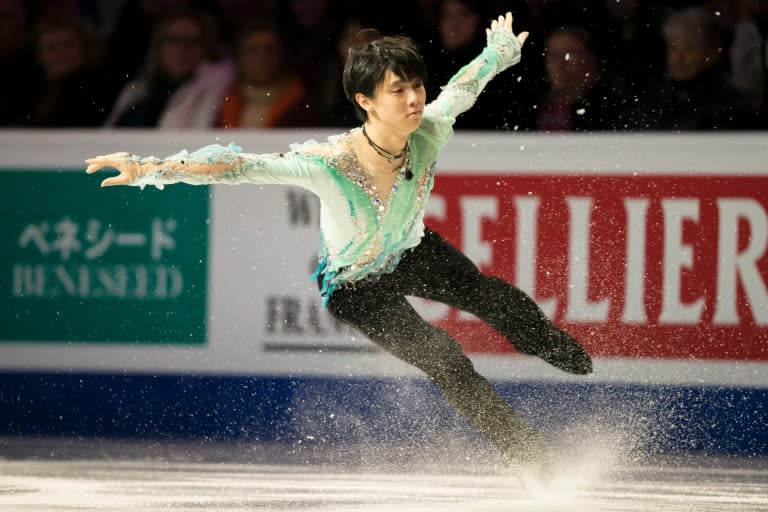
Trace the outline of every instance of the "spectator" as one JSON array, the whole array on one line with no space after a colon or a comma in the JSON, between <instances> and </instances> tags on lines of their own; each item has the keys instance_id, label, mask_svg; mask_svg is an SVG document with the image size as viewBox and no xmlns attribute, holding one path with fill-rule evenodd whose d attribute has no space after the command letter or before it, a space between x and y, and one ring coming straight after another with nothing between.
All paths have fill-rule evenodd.
<instances>
[{"instance_id":1,"label":"spectator","mask_svg":"<svg viewBox=\"0 0 768 512\"><path fill-rule=\"evenodd\" d=\"M260 128L310 126L316 122L304 84L297 75L289 71L283 38L276 26L258 25L245 31L239 40L236 57L237 67L237 79L227 92L221 107L218 126L229 128Z\"/></svg>"},{"instance_id":2,"label":"spectator","mask_svg":"<svg viewBox=\"0 0 768 512\"><path fill-rule=\"evenodd\" d=\"M353 107L345 95L342 82L342 75L343 69L349 55L349 50L355 42L357 34L365 28L362 22L355 18L349 18L342 28L336 47L336 60L334 69L329 69L329 75L336 77L329 101L324 111L324 126L343 127L352 127L360 122L355 115Z\"/></svg>"},{"instance_id":3,"label":"spectator","mask_svg":"<svg viewBox=\"0 0 768 512\"><path fill-rule=\"evenodd\" d=\"M605 28L606 22L606 12L600 0L526 0L528 19L527 23L533 35L538 34L549 34L564 26L576 26L583 27L591 34L596 34Z\"/></svg>"},{"instance_id":4,"label":"spectator","mask_svg":"<svg viewBox=\"0 0 768 512\"><path fill-rule=\"evenodd\" d=\"M768 13L765 0L739 0L735 1L709 0L709 4L732 33L732 37L728 49L728 56L730 64L730 76L734 86L749 98L749 106L753 113L759 113L763 106L766 83L766 25Z\"/></svg>"},{"instance_id":5,"label":"spectator","mask_svg":"<svg viewBox=\"0 0 768 512\"><path fill-rule=\"evenodd\" d=\"M324 0L286 0L280 3L279 16L285 35L291 60L304 83L313 85L309 92L314 105L323 105L333 89L336 77L330 75L331 70L335 70L335 57L333 49L343 21L335 9L339 8L340 1Z\"/></svg>"},{"instance_id":6,"label":"spectator","mask_svg":"<svg viewBox=\"0 0 768 512\"><path fill-rule=\"evenodd\" d=\"M583 27L569 26L555 31L546 39L545 58L545 68L548 87L537 108L532 110L534 116L533 125L538 131L570 131L615 130L623 128L622 113L624 109L623 99L614 95L609 86L603 82L600 72L597 53L592 44L590 35Z\"/></svg>"},{"instance_id":7,"label":"spectator","mask_svg":"<svg viewBox=\"0 0 768 512\"><path fill-rule=\"evenodd\" d=\"M138 74L148 52L153 28L169 14L184 9L197 8L209 13L218 14L217 6L220 0L75 0L77 12L88 18L106 42L105 72L112 76L121 87Z\"/></svg>"},{"instance_id":8,"label":"spectator","mask_svg":"<svg viewBox=\"0 0 768 512\"><path fill-rule=\"evenodd\" d=\"M639 0L602 0L608 22L603 26L599 45L601 61L601 75L616 93L632 101L644 93L647 88L650 77L661 75L663 71L665 47L656 13L659 8L658 3Z\"/></svg>"},{"instance_id":9,"label":"spectator","mask_svg":"<svg viewBox=\"0 0 768 512\"><path fill-rule=\"evenodd\" d=\"M93 26L105 43L104 72L109 76L121 87L137 74L145 57L148 53L151 34L153 24L156 20L147 9L152 2L148 0L140 2L133 0L112 0L108 2L96 0L78 0L80 14L90 20Z\"/></svg>"},{"instance_id":10,"label":"spectator","mask_svg":"<svg viewBox=\"0 0 768 512\"><path fill-rule=\"evenodd\" d=\"M32 42L28 35L28 19L24 0L0 0L0 66L6 78L0 81L0 126L16 124L26 116L25 108L33 103L33 96L37 93L42 80L37 66ZM12 80L8 75L12 73Z\"/></svg>"},{"instance_id":11,"label":"spectator","mask_svg":"<svg viewBox=\"0 0 768 512\"><path fill-rule=\"evenodd\" d=\"M27 109L27 114L21 124L40 127L74 127L99 126L103 123L108 108L114 98L114 88L104 83L98 68L100 48L90 27L81 19L68 18L64 19L45 19L40 24L37 36L37 59L44 76L44 86Z\"/></svg>"},{"instance_id":12,"label":"spectator","mask_svg":"<svg viewBox=\"0 0 768 512\"><path fill-rule=\"evenodd\" d=\"M482 51L486 43L485 25L492 16L489 12L496 12L496 8L486 2L467 0L444 0L439 3L438 23L439 29L439 46L432 49L426 60L430 63L428 80L426 84L429 98L435 98L453 75ZM454 129L480 129L484 130L501 129L509 129L518 123L515 108L519 100L510 90L515 88L514 71L501 75L484 89L473 108L461 115L454 125ZM500 107L509 104L509 109ZM494 9L488 11L484 8Z\"/></svg>"},{"instance_id":13,"label":"spectator","mask_svg":"<svg viewBox=\"0 0 768 512\"><path fill-rule=\"evenodd\" d=\"M223 59L213 22L205 13L195 10L183 10L171 15L159 24L154 33L144 70L138 78L124 87L107 121L107 126L124 127L204 128L213 126L218 114L220 101L233 79L233 68L230 61Z\"/></svg>"},{"instance_id":14,"label":"spectator","mask_svg":"<svg viewBox=\"0 0 768 512\"><path fill-rule=\"evenodd\" d=\"M221 60L221 51L209 50L207 42L217 25L221 34L237 35L254 20L279 19L288 49L287 60L304 81L316 121L339 127L355 123L337 80L346 55L335 55L348 30L357 31L354 23L344 28L349 20L390 33L405 33L416 39L430 64L428 95L434 98L447 78L460 68L485 35L466 24L475 38L459 44L461 11L486 23L490 11L512 9L519 28L530 32L527 57L517 66L491 83L479 98L476 106L458 120L457 129L537 129L544 92L551 93L544 58L548 35L565 26L582 26L598 59L599 88L613 104L605 106L611 115L623 114L624 106L634 104L632 126L623 118L616 122L596 125L584 117L573 118L576 130L605 129L705 129L768 127L768 40L768 3L764 0L521 0L392 0L386 9L348 0L100 0L0 0L0 69L14 78L0 81L0 126L52 125L63 121L45 120L65 84L49 82L38 64L34 45L37 34L30 29L50 20L81 19L90 21L104 47L101 62L88 61L88 73L99 69L98 82L82 83L83 90L90 88L97 104L123 90L119 100L108 107L108 126L207 127L218 122L217 106L235 72L231 64ZM673 79L665 60L669 38L662 34L662 13L697 7L713 16L720 48L693 81ZM170 38L162 44L160 31L167 29L166 13L197 8L212 16L191 29L200 39ZM84 126L94 124L94 113L90 107L64 121L65 125ZM198 61L193 70L177 75L170 72L169 61ZM577 107L586 114L597 107ZM724 107L718 98L723 93L727 99ZM398 15L408 8L409 16Z\"/></svg>"},{"instance_id":15,"label":"spectator","mask_svg":"<svg viewBox=\"0 0 768 512\"><path fill-rule=\"evenodd\" d=\"M702 7L693 7L673 12L666 20L663 27L667 55L666 76L650 90L638 116L642 116L643 122L641 127L666 130L707 130L742 129L751 127L747 98L734 87L727 77L727 67L724 62L726 53L724 33L718 19L709 9Z\"/></svg>"}]
</instances>

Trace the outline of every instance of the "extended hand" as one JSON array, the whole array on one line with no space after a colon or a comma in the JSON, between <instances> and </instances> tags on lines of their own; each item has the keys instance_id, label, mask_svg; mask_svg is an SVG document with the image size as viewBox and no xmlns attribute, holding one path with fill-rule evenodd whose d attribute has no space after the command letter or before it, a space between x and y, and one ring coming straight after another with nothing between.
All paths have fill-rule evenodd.
<instances>
[{"instance_id":1,"label":"extended hand","mask_svg":"<svg viewBox=\"0 0 768 512\"><path fill-rule=\"evenodd\" d=\"M487 36L490 37L491 31L497 29L506 30L514 34L512 30L512 24L513 18L511 12L507 12L505 16L500 16L492 21L490 28L487 28L486 31ZM516 36L521 46L523 45L529 34L526 30Z\"/></svg>"},{"instance_id":2,"label":"extended hand","mask_svg":"<svg viewBox=\"0 0 768 512\"><path fill-rule=\"evenodd\" d=\"M132 183L142 174L140 162L138 157L129 153L123 152L119 152L88 159L85 162L89 164L85 173L92 174L104 168L113 168L119 171L120 175L108 178L102 181L101 186L104 187L118 185L128 185Z\"/></svg>"}]
</instances>

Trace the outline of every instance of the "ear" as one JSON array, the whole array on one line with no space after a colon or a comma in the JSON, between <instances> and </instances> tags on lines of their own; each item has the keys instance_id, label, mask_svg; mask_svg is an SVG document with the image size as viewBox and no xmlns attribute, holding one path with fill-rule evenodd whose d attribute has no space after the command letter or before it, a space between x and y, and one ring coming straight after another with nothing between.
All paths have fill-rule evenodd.
<instances>
[{"instance_id":1,"label":"ear","mask_svg":"<svg viewBox=\"0 0 768 512\"><path fill-rule=\"evenodd\" d=\"M367 112L370 112L373 107L372 100L363 94L358 92L354 95L355 100L361 108Z\"/></svg>"}]
</instances>

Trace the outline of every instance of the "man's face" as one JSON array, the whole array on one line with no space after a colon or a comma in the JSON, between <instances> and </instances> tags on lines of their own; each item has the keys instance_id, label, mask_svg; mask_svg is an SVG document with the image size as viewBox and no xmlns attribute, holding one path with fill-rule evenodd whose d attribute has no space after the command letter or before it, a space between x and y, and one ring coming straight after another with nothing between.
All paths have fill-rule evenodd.
<instances>
[{"instance_id":1,"label":"man's face","mask_svg":"<svg viewBox=\"0 0 768 512\"><path fill-rule=\"evenodd\" d=\"M480 28L480 21L479 16L460 1L451 0L444 3L441 10L440 19L440 35L443 46L448 50L455 50L471 43L475 37Z\"/></svg>"},{"instance_id":2,"label":"man's face","mask_svg":"<svg viewBox=\"0 0 768 512\"><path fill-rule=\"evenodd\" d=\"M239 58L240 70L246 83L257 85L269 85L279 78L282 72L283 56L282 46L279 37L273 32L269 30L264 30L253 33L245 39L240 49Z\"/></svg>"},{"instance_id":3,"label":"man's face","mask_svg":"<svg viewBox=\"0 0 768 512\"><path fill-rule=\"evenodd\" d=\"M409 81L400 77L389 69L384 78L377 88L374 97L368 99L370 107L368 111L369 119L376 119L389 127L393 131L399 133L410 133L414 131L420 126L426 99L426 94L423 82L419 79Z\"/></svg>"},{"instance_id":4,"label":"man's face","mask_svg":"<svg viewBox=\"0 0 768 512\"><path fill-rule=\"evenodd\" d=\"M161 55L162 67L168 77L174 80L181 79L193 74L205 57L205 47L203 29L195 20L182 18L172 22L168 25L161 41Z\"/></svg>"},{"instance_id":5,"label":"man's face","mask_svg":"<svg viewBox=\"0 0 768 512\"><path fill-rule=\"evenodd\" d=\"M669 76L674 80L681 82L693 79L712 67L718 62L719 57L716 51L709 49L701 34L692 29L681 27L670 32L667 37L667 68Z\"/></svg>"},{"instance_id":6,"label":"man's face","mask_svg":"<svg viewBox=\"0 0 768 512\"><path fill-rule=\"evenodd\" d=\"M83 42L77 32L71 29L63 27L41 33L38 46L39 61L47 77L53 79L64 77L83 67L85 63L85 51L83 47Z\"/></svg>"},{"instance_id":7,"label":"man's face","mask_svg":"<svg viewBox=\"0 0 768 512\"><path fill-rule=\"evenodd\" d=\"M594 78L597 71L594 56L582 40L572 34L564 33L556 33L551 36L547 42L545 64L547 78L553 91L566 91L581 88L590 76Z\"/></svg>"}]
</instances>

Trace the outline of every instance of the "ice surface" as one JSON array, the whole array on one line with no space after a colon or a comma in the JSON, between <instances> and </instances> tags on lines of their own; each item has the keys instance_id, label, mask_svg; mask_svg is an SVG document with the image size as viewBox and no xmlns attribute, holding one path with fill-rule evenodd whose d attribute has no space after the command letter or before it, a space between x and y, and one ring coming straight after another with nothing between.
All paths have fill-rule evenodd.
<instances>
[{"instance_id":1,"label":"ice surface","mask_svg":"<svg viewBox=\"0 0 768 512\"><path fill-rule=\"evenodd\" d=\"M0 511L29 512L98 511L255 511L292 511L485 512L508 511L565 512L680 511L715 512L768 510L768 461L705 458L658 458L633 461L611 456L612 447L577 460L559 460L551 483L544 487L524 487L521 480L480 454L424 462L375 464L359 459L353 464L327 463L322 450L286 455L284 447L264 447L252 445L186 446L126 444L106 449L80 442L63 449L46 445L21 455L19 447L0 441L6 459L0 459ZM366 459L375 460L378 446L362 451ZM259 462L242 463L251 458Z\"/></svg>"}]
</instances>

